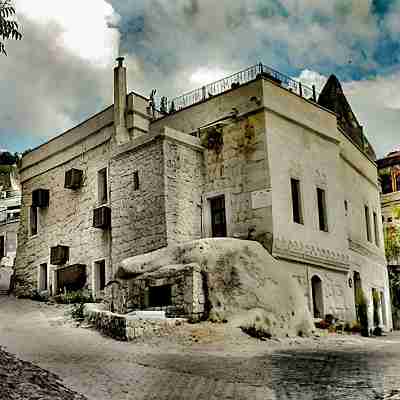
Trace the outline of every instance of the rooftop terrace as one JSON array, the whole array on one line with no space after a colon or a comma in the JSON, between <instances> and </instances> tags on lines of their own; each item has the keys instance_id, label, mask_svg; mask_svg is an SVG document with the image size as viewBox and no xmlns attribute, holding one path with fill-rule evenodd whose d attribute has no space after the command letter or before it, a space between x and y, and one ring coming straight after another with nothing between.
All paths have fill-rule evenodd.
<instances>
[{"instance_id":1,"label":"rooftop terrace","mask_svg":"<svg viewBox=\"0 0 400 400\"><path fill-rule=\"evenodd\" d=\"M311 87L305 85L300 82L293 79L284 74L269 67L261 63L259 63L241 71L217 81L211 83L184 94L169 100L162 104L156 117L161 118L165 115L181 110L220 94L246 83L250 82L260 77L265 77L279 84L284 88L303 98L317 102L318 95L314 85Z\"/></svg>"}]
</instances>

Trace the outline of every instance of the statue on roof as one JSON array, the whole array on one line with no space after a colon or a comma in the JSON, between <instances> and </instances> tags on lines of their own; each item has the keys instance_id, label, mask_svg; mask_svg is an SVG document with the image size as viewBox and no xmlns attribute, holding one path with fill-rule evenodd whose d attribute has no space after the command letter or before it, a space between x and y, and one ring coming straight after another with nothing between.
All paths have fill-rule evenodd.
<instances>
[{"instance_id":1,"label":"statue on roof","mask_svg":"<svg viewBox=\"0 0 400 400\"><path fill-rule=\"evenodd\" d=\"M149 107L151 111L153 119L154 117L155 119L156 109L155 99L154 97L156 93L156 89L153 89L150 94L149 99Z\"/></svg>"}]
</instances>

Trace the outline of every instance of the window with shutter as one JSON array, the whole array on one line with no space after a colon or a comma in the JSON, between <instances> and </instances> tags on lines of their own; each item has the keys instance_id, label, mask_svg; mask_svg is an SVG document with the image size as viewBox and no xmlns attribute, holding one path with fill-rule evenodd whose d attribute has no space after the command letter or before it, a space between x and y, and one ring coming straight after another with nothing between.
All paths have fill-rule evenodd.
<instances>
[{"instance_id":1,"label":"window with shutter","mask_svg":"<svg viewBox=\"0 0 400 400\"><path fill-rule=\"evenodd\" d=\"M30 232L31 236L37 235L38 231L38 208L35 206L31 206L30 209Z\"/></svg>"},{"instance_id":2,"label":"window with shutter","mask_svg":"<svg viewBox=\"0 0 400 400\"><path fill-rule=\"evenodd\" d=\"M321 189L322 188L317 188L317 197L318 209L319 225L319 229L326 232L328 231L327 212L326 205L326 201L325 190Z\"/></svg>"},{"instance_id":3,"label":"window with shutter","mask_svg":"<svg viewBox=\"0 0 400 400\"><path fill-rule=\"evenodd\" d=\"M98 204L101 205L106 204L108 201L108 195L107 174L107 168L102 168L104 169L99 170L97 175L98 189Z\"/></svg>"},{"instance_id":4,"label":"window with shutter","mask_svg":"<svg viewBox=\"0 0 400 400\"><path fill-rule=\"evenodd\" d=\"M292 203L293 221L296 223L300 224L304 224L303 217L301 200L300 181L297 179L291 178L291 183Z\"/></svg>"}]
</instances>

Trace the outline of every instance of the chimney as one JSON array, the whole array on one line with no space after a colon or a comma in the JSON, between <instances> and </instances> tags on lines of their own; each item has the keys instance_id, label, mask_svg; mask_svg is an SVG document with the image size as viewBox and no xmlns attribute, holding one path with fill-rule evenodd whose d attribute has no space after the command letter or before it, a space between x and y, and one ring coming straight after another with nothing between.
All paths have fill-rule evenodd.
<instances>
[{"instance_id":1,"label":"chimney","mask_svg":"<svg viewBox=\"0 0 400 400\"><path fill-rule=\"evenodd\" d=\"M116 59L119 65L114 68L114 120L115 132L116 140L119 145L123 144L129 141L129 133L127 129L126 120L126 110L127 106L126 102L127 92L126 69L123 65L124 57L119 57Z\"/></svg>"}]
</instances>

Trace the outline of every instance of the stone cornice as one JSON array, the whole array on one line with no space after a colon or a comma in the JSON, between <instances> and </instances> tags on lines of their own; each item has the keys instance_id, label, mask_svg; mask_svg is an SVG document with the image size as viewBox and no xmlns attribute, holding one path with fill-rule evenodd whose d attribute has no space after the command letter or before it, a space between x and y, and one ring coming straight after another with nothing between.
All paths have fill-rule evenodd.
<instances>
[{"instance_id":1,"label":"stone cornice","mask_svg":"<svg viewBox=\"0 0 400 400\"><path fill-rule=\"evenodd\" d=\"M329 249L324 248L311 244L306 244L299 240L291 240L280 237L274 239L273 252L273 256L294 261L316 265L346 273L349 271L350 261L349 255Z\"/></svg>"},{"instance_id":2,"label":"stone cornice","mask_svg":"<svg viewBox=\"0 0 400 400\"><path fill-rule=\"evenodd\" d=\"M154 141L158 139L164 140L165 139L174 141L187 146L202 153L205 149L200 143L199 139L186 134L168 127L165 127L163 132L150 132L146 134L143 134L120 146L114 146L111 157L114 159L117 159L129 152L134 151L141 147L149 144Z\"/></svg>"},{"instance_id":3,"label":"stone cornice","mask_svg":"<svg viewBox=\"0 0 400 400\"><path fill-rule=\"evenodd\" d=\"M356 240L349 238L348 237L349 248L350 250L355 252L363 256L368 257L379 263L385 263L386 265L386 259L382 256L384 255L379 255L378 253L374 252L362 243Z\"/></svg>"}]
</instances>

